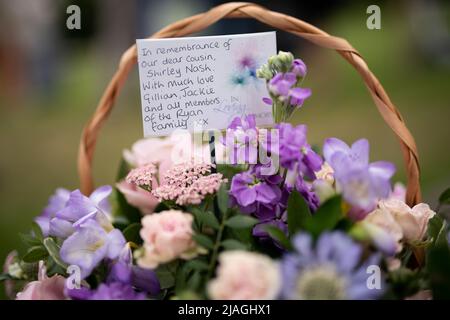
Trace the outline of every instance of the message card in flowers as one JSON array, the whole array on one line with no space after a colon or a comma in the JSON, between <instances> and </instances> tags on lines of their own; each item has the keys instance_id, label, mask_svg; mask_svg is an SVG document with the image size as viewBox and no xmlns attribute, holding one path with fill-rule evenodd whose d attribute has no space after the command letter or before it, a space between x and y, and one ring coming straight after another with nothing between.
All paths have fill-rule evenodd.
<instances>
[{"instance_id":1,"label":"message card in flowers","mask_svg":"<svg viewBox=\"0 0 450 320\"><path fill-rule=\"evenodd\" d=\"M259 107L261 100L267 93L264 82L256 76L256 68L276 52L275 32L262 33L203 37L193 37L170 39L153 39L137 40L138 59L144 131L144 136L155 136L168 135L177 129L196 131L226 128L234 117L252 113L256 116L258 125L272 124L272 113Z\"/></svg>"}]
</instances>

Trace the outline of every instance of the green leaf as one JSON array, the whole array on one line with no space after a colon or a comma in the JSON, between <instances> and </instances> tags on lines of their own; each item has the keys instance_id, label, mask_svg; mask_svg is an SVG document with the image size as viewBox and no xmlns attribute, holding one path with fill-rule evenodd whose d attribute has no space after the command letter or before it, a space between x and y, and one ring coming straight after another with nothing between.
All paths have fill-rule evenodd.
<instances>
[{"instance_id":1,"label":"green leaf","mask_svg":"<svg viewBox=\"0 0 450 320\"><path fill-rule=\"evenodd\" d=\"M226 221L225 225L231 228L239 229L244 228L250 228L254 226L254 225L258 223L258 220L252 217L243 215L237 215L232 217Z\"/></svg>"},{"instance_id":2,"label":"green leaf","mask_svg":"<svg viewBox=\"0 0 450 320\"><path fill-rule=\"evenodd\" d=\"M123 180L127 175L131 169L130 165L126 162L126 160L122 158L120 162L118 171L116 176L116 180L117 182Z\"/></svg>"},{"instance_id":3,"label":"green leaf","mask_svg":"<svg viewBox=\"0 0 450 320\"><path fill-rule=\"evenodd\" d=\"M329 199L321 205L312 217L312 219L307 219L306 224L306 229L311 232L315 236L320 235L323 231L332 229L336 226L339 221L343 216L341 206L341 196L336 196Z\"/></svg>"},{"instance_id":4,"label":"green leaf","mask_svg":"<svg viewBox=\"0 0 450 320\"><path fill-rule=\"evenodd\" d=\"M292 250L292 246L289 240L283 231L277 227L272 225L268 225L264 228L270 237L276 241L286 249L290 250L291 248Z\"/></svg>"},{"instance_id":5,"label":"green leaf","mask_svg":"<svg viewBox=\"0 0 450 320\"><path fill-rule=\"evenodd\" d=\"M41 227L37 223L33 221L32 224L32 231L34 235L35 238L41 241L42 241L44 237L42 231Z\"/></svg>"},{"instance_id":6,"label":"green leaf","mask_svg":"<svg viewBox=\"0 0 450 320\"><path fill-rule=\"evenodd\" d=\"M428 224L428 228L427 232L430 239L432 239L432 243L436 245L441 243L442 244L447 244L445 231L447 225L445 220L440 216L437 213L433 218L429 220Z\"/></svg>"},{"instance_id":7,"label":"green leaf","mask_svg":"<svg viewBox=\"0 0 450 320\"><path fill-rule=\"evenodd\" d=\"M187 282L187 287L192 290L195 291L199 286L201 282L201 274L198 272L194 272Z\"/></svg>"},{"instance_id":8,"label":"green leaf","mask_svg":"<svg viewBox=\"0 0 450 320\"><path fill-rule=\"evenodd\" d=\"M448 188L440 195L439 199L439 203L442 205L446 204L450 204L450 188Z\"/></svg>"},{"instance_id":9,"label":"green leaf","mask_svg":"<svg viewBox=\"0 0 450 320\"><path fill-rule=\"evenodd\" d=\"M143 243L139 233L142 227L140 223L134 223L129 225L122 231L123 235L128 242L133 242L137 244Z\"/></svg>"},{"instance_id":10,"label":"green leaf","mask_svg":"<svg viewBox=\"0 0 450 320\"><path fill-rule=\"evenodd\" d=\"M3 273L1 274L0 275L0 282L3 281L8 280L12 280L16 279L7 273Z\"/></svg>"},{"instance_id":11,"label":"green leaf","mask_svg":"<svg viewBox=\"0 0 450 320\"><path fill-rule=\"evenodd\" d=\"M447 244L440 244L430 248L427 253L427 269L433 294L433 299L439 300L444 299L446 300L450 299L450 251Z\"/></svg>"},{"instance_id":12,"label":"green leaf","mask_svg":"<svg viewBox=\"0 0 450 320\"><path fill-rule=\"evenodd\" d=\"M21 240L25 245L30 246L38 246L42 244L42 243L40 240L29 234L24 234L20 233L19 236Z\"/></svg>"},{"instance_id":13,"label":"green leaf","mask_svg":"<svg viewBox=\"0 0 450 320\"><path fill-rule=\"evenodd\" d=\"M177 272L178 262L176 261L174 262L165 264L158 266L158 267L155 271L155 272L160 283L161 289L165 289L173 287L175 284L175 277Z\"/></svg>"},{"instance_id":14,"label":"green leaf","mask_svg":"<svg viewBox=\"0 0 450 320\"><path fill-rule=\"evenodd\" d=\"M211 227L215 229L219 229L220 225L217 219L213 213L209 211L203 211L197 208L192 210L193 213L198 222L202 225L205 225Z\"/></svg>"},{"instance_id":15,"label":"green leaf","mask_svg":"<svg viewBox=\"0 0 450 320\"><path fill-rule=\"evenodd\" d=\"M194 240L201 246L208 249L213 249L214 245L212 240L208 237L206 235L200 234L194 234L193 237Z\"/></svg>"},{"instance_id":16,"label":"green leaf","mask_svg":"<svg viewBox=\"0 0 450 320\"><path fill-rule=\"evenodd\" d=\"M228 192L225 184L222 184L217 194L217 201L219 209L222 214L224 214L227 212L228 208Z\"/></svg>"},{"instance_id":17,"label":"green leaf","mask_svg":"<svg viewBox=\"0 0 450 320\"><path fill-rule=\"evenodd\" d=\"M230 250L246 250L248 249L247 245L243 243L233 239L226 239L228 240L224 240L221 244L225 249Z\"/></svg>"},{"instance_id":18,"label":"green leaf","mask_svg":"<svg viewBox=\"0 0 450 320\"><path fill-rule=\"evenodd\" d=\"M136 222L140 222L142 215L140 211L136 208L128 204L128 203L123 194L116 188L114 188L111 198L112 210L113 217L116 221L119 217L122 222L124 217L128 224Z\"/></svg>"},{"instance_id":19,"label":"green leaf","mask_svg":"<svg viewBox=\"0 0 450 320\"><path fill-rule=\"evenodd\" d=\"M60 248L55 242L52 238L49 237L44 239L43 243L49 254L56 264L57 264L65 270L67 270L68 265L63 261L62 260L59 253L60 252Z\"/></svg>"},{"instance_id":20,"label":"green leaf","mask_svg":"<svg viewBox=\"0 0 450 320\"><path fill-rule=\"evenodd\" d=\"M199 270L203 271L208 270L208 264L204 261L196 259L188 261L187 261L184 266L187 270Z\"/></svg>"},{"instance_id":21,"label":"green leaf","mask_svg":"<svg viewBox=\"0 0 450 320\"><path fill-rule=\"evenodd\" d=\"M48 253L46 249L44 247L40 246L34 246L36 247L31 247L23 257L22 260L25 262L30 263L37 262L37 261L45 259L48 255Z\"/></svg>"},{"instance_id":22,"label":"green leaf","mask_svg":"<svg viewBox=\"0 0 450 320\"><path fill-rule=\"evenodd\" d=\"M306 229L306 226L311 222L312 218L308 205L304 199L300 194L300 193L295 190L290 194L288 201L288 225L289 237L293 237L296 233L303 229Z\"/></svg>"}]
</instances>

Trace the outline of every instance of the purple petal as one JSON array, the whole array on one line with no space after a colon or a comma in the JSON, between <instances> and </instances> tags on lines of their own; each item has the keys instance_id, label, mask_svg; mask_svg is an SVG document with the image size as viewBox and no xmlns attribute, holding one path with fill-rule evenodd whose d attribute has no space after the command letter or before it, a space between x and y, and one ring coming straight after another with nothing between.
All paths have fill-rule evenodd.
<instances>
[{"instance_id":1,"label":"purple petal","mask_svg":"<svg viewBox=\"0 0 450 320\"><path fill-rule=\"evenodd\" d=\"M384 161L377 161L379 162L374 162L369 165L369 171L372 175L381 177L385 179L390 179L394 174L396 170L396 168L394 164L390 162Z\"/></svg>"},{"instance_id":2,"label":"purple petal","mask_svg":"<svg viewBox=\"0 0 450 320\"><path fill-rule=\"evenodd\" d=\"M70 236L75 230L73 226L72 227L72 223L66 220L58 218L54 218L50 220L49 234L64 239Z\"/></svg>"},{"instance_id":3,"label":"purple petal","mask_svg":"<svg viewBox=\"0 0 450 320\"><path fill-rule=\"evenodd\" d=\"M272 203L281 197L281 191L278 186L275 186L269 185L265 183L261 183L255 187L257 191L257 195L256 200L262 203Z\"/></svg>"},{"instance_id":4,"label":"purple petal","mask_svg":"<svg viewBox=\"0 0 450 320\"><path fill-rule=\"evenodd\" d=\"M283 73L278 73L269 81L269 85L276 85L283 77Z\"/></svg>"},{"instance_id":5,"label":"purple petal","mask_svg":"<svg viewBox=\"0 0 450 320\"><path fill-rule=\"evenodd\" d=\"M88 220L79 230L74 233L63 242L60 252L61 258L65 263L79 266L81 270L81 276L83 279L90 275L92 271L100 262L105 256L108 250L107 235L105 231L93 220Z\"/></svg>"},{"instance_id":6,"label":"purple petal","mask_svg":"<svg viewBox=\"0 0 450 320\"><path fill-rule=\"evenodd\" d=\"M302 101L310 97L312 93L311 89L307 88L301 88L297 87L290 90L289 95L294 98Z\"/></svg>"},{"instance_id":7,"label":"purple petal","mask_svg":"<svg viewBox=\"0 0 450 320\"><path fill-rule=\"evenodd\" d=\"M254 187L250 187L241 191L240 192L239 194L235 195L240 205L245 206L247 206L255 202L257 195L257 193Z\"/></svg>"},{"instance_id":8,"label":"purple petal","mask_svg":"<svg viewBox=\"0 0 450 320\"><path fill-rule=\"evenodd\" d=\"M117 258L120 254L124 247L126 243L126 241L121 231L117 229L114 229L108 233L107 236L108 247L107 254L106 254L108 258L113 259Z\"/></svg>"},{"instance_id":9,"label":"purple petal","mask_svg":"<svg viewBox=\"0 0 450 320\"><path fill-rule=\"evenodd\" d=\"M71 221L76 221L88 214L97 211L95 204L87 197L82 194L79 190L74 190L76 191L71 192L70 197L67 203L65 208L59 211L56 215L59 218Z\"/></svg>"},{"instance_id":10,"label":"purple petal","mask_svg":"<svg viewBox=\"0 0 450 320\"><path fill-rule=\"evenodd\" d=\"M136 266L132 267L133 278L132 282L133 286L140 290L147 292L151 295L155 295L159 293L160 289L160 283L157 277L155 272L153 270L141 268Z\"/></svg>"},{"instance_id":11,"label":"purple petal","mask_svg":"<svg viewBox=\"0 0 450 320\"><path fill-rule=\"evenodd\" d=\"M274 104L273 103L272 99L267 97L263 97L262 100L265 104L270 105Z\"/></svg>"},{"instance_id":12,"label":"purple petal","mask_svg":"<svg viewBox=\"0 0 450 320\"><path fill-rule=\"evenodd\" d=\"M346 143L336 138L328 138L327 140L326 138L323 148L323 154L326 161L331 165L331 159L335 153L339 152L343 152L343 153L348 155L350 153L350 149Z\"/></svg>"},{"instance_id":13,"label":"purple petal","mask_svg":"<svg viewBox=\"0 0 450 320\"><path fill-rule=\"evenodd\" d=\"M98 188L91 194L89 198L104 212L108 214L110 213L111 209L110 203L108 199L112 192L112 187L108 185L106 185Z\"/></svg>"},{"instance_id":14,"label":"purple petal","mask_svg":"<svg viewBox=\"0 0 450 320\"><path fill-rule=\"evenodd\" d=\"M351 157L353 161L361 165L367 165L369 162L369 143L367 139L360 139L353 143L352 147L351 148Z\"/></svg>"},{"instance_id":15,"label":"purple petal","mask_svg":"<svg viewBox=\"0 0 450 320\"><path fill-rule=\"evenodd\" d=\"M50 225L50 219L52 218L45 216L39 216L34 219L34 220L39 226L41 229L44 236L45 237L47 237L49 235Z\"/></svg>"}]
</instances>

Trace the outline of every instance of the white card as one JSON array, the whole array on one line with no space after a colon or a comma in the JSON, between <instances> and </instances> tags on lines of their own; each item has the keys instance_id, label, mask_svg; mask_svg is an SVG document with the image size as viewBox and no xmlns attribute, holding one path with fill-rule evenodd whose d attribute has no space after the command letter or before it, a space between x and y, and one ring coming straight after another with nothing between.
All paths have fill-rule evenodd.
<instances>
[{"instance_id":1,"label":"white card","mask_svg":"<svg viewBox=\"0 0 450 320\"><path fill-rule=\"evenodd\" d=\"M234 117L249 114L255 114L258 126L273 124L271 107L262 103L262 98L268 96L265 81L256 77L256 70L276 53L276 32L217 36L137 40L138 59L141 95L144 136L167 136L177 129L192 131L220 129L226 128Z\"/></svg>"}]
</instances>

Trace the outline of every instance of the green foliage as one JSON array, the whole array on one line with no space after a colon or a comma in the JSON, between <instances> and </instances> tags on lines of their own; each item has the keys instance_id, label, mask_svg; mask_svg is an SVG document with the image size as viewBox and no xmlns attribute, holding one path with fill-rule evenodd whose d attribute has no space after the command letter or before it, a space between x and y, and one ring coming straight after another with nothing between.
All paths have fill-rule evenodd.
<instances>
[{"instance_id":1,"label":"green foliage","mask_svg":"<svg viewBox=\"0 0 450 320\"><path fill-rule=\"evenodd\" d=\"M403 299L416 293L423 288L424 284L422 278L423 280L423 273L419 271L409 269L405 267L400 267L400 268L390 272L388 275L387 281L389 284L389 289L393 295L393 297L399 299Z\"/></svg>"},{"instance_id":2,"label":"green foliage","mask_svg":"<svg viewBox=\"0 0 450 320\"><path fill-rule=\"evenodd\" d=\"M304 199L298 191L294 190L290 195L288 201L288 226L289 236L291 237L301 230L306 230L306 224L312 217L308 205Z\"/></svg>"},{"instance_id":3,"label":"green foliage","mask_svg":"<svg viewBox=\"0 0 450 320\"><path fill-rule=\"evenodd\" d=\"M207 249L212 249L214 248L214 244L212 240L207 236L202 234L194 234L193 237L194 240L201 246Z\"/></svg>"},{"instance_id":4,"label":"green foliage","mask_svg":"<svg viewBox=\"0 0 450 320\"><path fill-rule=\"evenodd\" d=\"M312 219L309 219L306 223L306 228L316 237L326 230L332 230L343 217L341 206L342 204L342 200L340 196L336 196L329 199L321 205L312 217Z\"/></svg>"},{"instance_id":5,"label":"green foliage","mask_svg":"<svg viewBox=\"0 0 450 320\"><path fill-rule=\"evenodd\" d=\"M44 239L43 243L49 255L57 265L58 265L65 270L67 269L68 265L64 262L62 260L59 253L60 252L60 248L52 238L48 237L49 238Z\"/></svg>"},{"instance_id":6,"label":"green foliage","mask_svg":"<svg viewBox=\"0 0 450 320\"><path fill-rule=\"evenodd\" d=\"M269 225L265 227L266 232L268 233L270 237L276 241L287 250L291 250L292 246L289 240L286 236L284 232L276 226Z\"/></svg>"},{"instance_id":7,"label":"green foliage","mask_svg":"<svg viewBox=\"0 0 450 320\"><path fill-rule=\"evenodd\" d=\"M329 199L319 207L317 211L312 215L306 202L302 196L297 191L293 191L289 197L288 202L288 226L289 236L291 237L300 231L307 231L316 237L326 230L333 230L343 217L342 210L342 201L340 196L336 196Z\"/></svg>"},{"instance_id":8,"label":"green foliage","mask_svg":"<svg viewBox=\"0 0 450 320\"><path fill-rule=\"evenodd\" d=\"M245 244L237 240L233 239L229 239L222 241L221 246L226 249L229 250L248 250L248 245Z\"/></svg>"},{"instance_id":9,"label":"green foliage","mask_svg":"<svg viewBox=\"0 0 450 320\"><path fill-rule=\"evenodd\" d=\"M129 225L122 231L122 232L127 242L132 242L136 244L141 244L142 242L142 240L139 233L141 228L142 227L140 223L133 223Z\"/></svg>"},{"instance_id":10,"label":"green foliage","mask_svg":"<svg viewBox=\"0 0 450 320\"><path fill-rule=\"evenodd\" d=\"M140 221L142 217L140 210L130 205L129 205L124 196L117 188L114 188L110 199L112 206L112 214L115 221L121 224L126 225L133 223L141 222Z\"/></svg>"},{"instance_id":11,"label":"green foliage","mask_svg":"<svg viewBox=\"0 0 450 320\"><path fill-rule=\"evenodd\" d=\"M198 208L192 208L191 210L200 229L204 226L206 226L210 227L214 229L218 229L220 227L218 219L216 217L213 212L209 211L204 211Z\"/></svg>"},{"instance_id":12,"label":"green foliage","mask_svg":"<svg viewBox=\"0 0 450 320\"><path fill-rule=\"evenodd\" d=\"M258 223L258 220L252 217L244 215L237 215L232 217L225 222L225 225L231 228L237 229L250 228L254 226L254 225Z\"/></svg>"},{"instance_id":13,"label":"green foliage","mask_svg":"<svg viewBox=\"0 0 450 320\"><path fill-rule=\"evenodd\" d=\"M156 274L160 283L161 289L168 289L174 286L178 267L178 261L173 262L161 265L158 266L155 271Z\"/></svg>"},{"instance_id":14,"label":"green foliage","mask_svg":"<svg viewBox=\"0 0 450 320\"><path fill-rule=\"evenodd\" d=\"M429 277L430 284L433 294L433 299L450 299L450 252L449 248L447 244L438 243L437 245L430 247L427 253L427 263L426 267Z\"/></svg>"},{"instance_id":15,"label":"green foliage","mask_svg":"<svg viewBox=\"0 0 450 320\"><path fill-rule=\"evenodd\" d=\"M446 232L447 224L445 220L440 216L437 213L433 218L429 220L428 225L428 231L427 229L428 236L431 240L434 245L438 245L440 244L445 245L447 241L446 236Z\"/></svg>"},{"instance_id":16,"label":"green foliage","mask_svg":"<svg viewBox=\"0 0 450 320\"><path fill-rule=\"evenodd\" d=\"M35 246L28 249L27 253L23 256L22 260L27 263L30 263L37 262L44 259L48 256L48 253L46 249L42 246Z\"/></svg>"},{"instance_id":17,"label":"green foliage","mask_svg":"<svg viewBox=\"0 0 450 320\"><path fill-rule=\"evenodd\" d=\"M443 205L450 204L450 188L448 188L440 195L439 200L440 205Z\"/></svg>"},{"instance_id":18,"label":"green foliage","mask_svg":"<svg viewBox=\"0 0 450 320\"><path fill-rule=\"evenodd\" d=\"M219 190L217 194L217 203L219 210L222 215L226 213L228 210L229 199L228 198L228 192L225 185L222 185Z\"/></svg>"}]
</instances>

